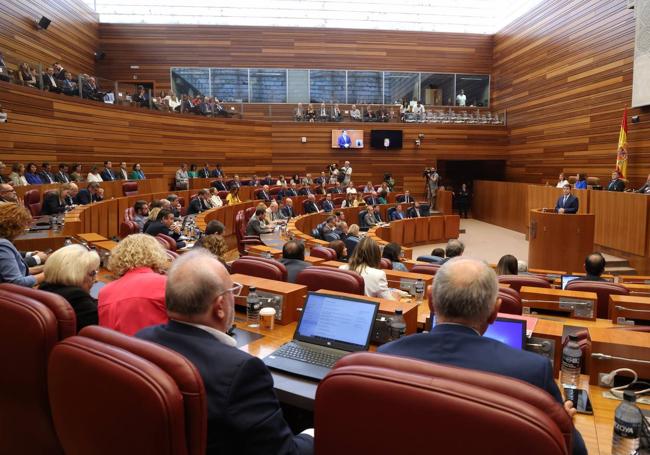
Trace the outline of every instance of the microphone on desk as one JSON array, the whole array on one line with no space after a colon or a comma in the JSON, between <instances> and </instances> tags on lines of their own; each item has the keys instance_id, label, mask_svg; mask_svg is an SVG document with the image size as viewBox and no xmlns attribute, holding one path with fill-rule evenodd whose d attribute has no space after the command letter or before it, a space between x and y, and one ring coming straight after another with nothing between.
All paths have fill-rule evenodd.
<instances>
[{"instance_id":1,"label":"microphone on desk","mask_svg":"<svg viewBox=\"0 0 650 455\"><path fill-rule=\"evenodd\" d=\"M614 356L602 353L591 353L591 357L598 360L619 360L631 362L635 363L650 364L650 360L636 359L626 358L624 357Z\"/></svg>"}]
</instances>

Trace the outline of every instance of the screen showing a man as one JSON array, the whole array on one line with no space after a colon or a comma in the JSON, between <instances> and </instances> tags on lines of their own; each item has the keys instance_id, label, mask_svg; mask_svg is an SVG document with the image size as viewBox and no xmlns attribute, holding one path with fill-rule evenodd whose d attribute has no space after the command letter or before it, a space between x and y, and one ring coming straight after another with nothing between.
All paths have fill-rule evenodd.
<instances>
[{"instance_id":1,"label":"screen showing a man","mask_svg":"<svg viewBox=\"0 0 650 455\"><path fill-rule=\"evenodd\" d=\"M363 130L346 130L332 130L331 143L332 148L344 149L363 148Z\"/></svg>"}]
</instances>

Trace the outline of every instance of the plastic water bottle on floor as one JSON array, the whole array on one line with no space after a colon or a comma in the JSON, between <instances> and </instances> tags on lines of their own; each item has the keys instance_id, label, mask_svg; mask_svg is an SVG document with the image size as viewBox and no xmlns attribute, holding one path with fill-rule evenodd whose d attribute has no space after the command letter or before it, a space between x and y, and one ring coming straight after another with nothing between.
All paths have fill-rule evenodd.
<instances>
[{"instance_id":1,"label":"plastic water bottle on floor","mask_svg":"<svg viewBox=\"0 0 650 455\"><path fill-rule=\"evenodd\" d=\"M570 386L577 386L579 382L582 359L582 351L579 346L577 336L573 335L569 335L569 341L563 349L562 354L562 358L560 380L563 385Z\"/></svg>"},{"instance_id":2,"label":"plastic water bottle on floor","mask_svg":"<svg viewBox=\"0 0 650 455\"><path fill-rule=\"evenodd\" d=\"M259 327L259 314L261 307L261 303L255 287L250 287L248 296L246 300L247 304L247 309L246 313L247 317L247 327Z\"/></svg>"},{"instance_id":3,"label":"plastic water bottle on floor","mask_svg":"<svg viewBox=\"0 0 650 455\"><path fill-rule=\"evenodd\" d=\"M641 431L643 423L643 416L636 404L636 394L632 391L626 390L624 393L624 399L616 409L615 414L612 445L612 455L630 455L635 454L639 446Z\"/></svg>"}]
</instances>

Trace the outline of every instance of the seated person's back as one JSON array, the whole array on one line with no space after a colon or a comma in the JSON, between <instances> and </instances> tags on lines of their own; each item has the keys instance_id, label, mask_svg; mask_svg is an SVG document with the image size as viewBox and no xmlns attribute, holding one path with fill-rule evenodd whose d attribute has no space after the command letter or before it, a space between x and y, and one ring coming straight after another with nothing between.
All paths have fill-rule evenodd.
<instances>
[{"instance_id":1,"label":"seated person's back","mask_svg":"<svg viewBox=\"0 0 650 455\"><path fill-rule=\"evenodd\" d=\"M304 244L300 241L291 240L285 243L283 247L283 256L279 261L284 265L287 270L287 281L291 283L295 283L296 276L303 270L312 265L304 260Z\"/></svg>"},{"instance_id":2,"label":"seated person's back","mask_svg":"<svg viewBox=\"0 0 650 455\"><path fill-rule=\"evenodd\" d=\"M163 345L183 355L196 366L204 382L208 404L208 421L207 454L309 454L313 452L313 439L306 435L294 436L283 417L281 408L273 390L273 381L269 371L261 360L236 348L236 340L226 334L234 322L234 297L239 294L241 287L234 284L224 267L205 250L199 249L185 254L174 262L169 272L166 293L166 303L171 320L168 324L146 328L137 333L137 337Z\"/></svg>"},{"instance_id":3,"label":"seated person's back","mask_svg":"<svg viewBox=\"0 0 650 455\"><path fill-rule=\"evenodd\" d=\"M495 272L482 262L468 259L457 259L442 266L436 275L433 292L437 324L430 332L408 336L382 346L377 350L382 353L411 357L423 360L510 376L530 383L546 391L560 403L564 403L553 377L553 369L548 359L533 353L514 349L498 341L481 336L496 318L499 308L497 303L498 286ZM578 432L574 431L574 453L586 453L583 440Z\"/></svg>"}]
</instances>

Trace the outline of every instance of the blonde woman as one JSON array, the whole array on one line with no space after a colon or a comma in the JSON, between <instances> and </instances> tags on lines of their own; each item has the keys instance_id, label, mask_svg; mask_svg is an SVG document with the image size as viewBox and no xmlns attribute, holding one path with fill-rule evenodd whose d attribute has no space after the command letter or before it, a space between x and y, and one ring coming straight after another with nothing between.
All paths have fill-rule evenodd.
<instances>
[{"instance_id":1,"label":"blonde woman","mask_svg":"<svg viewBox=\"0 0 650 455\"><path fill-rule=\"evenodd\" d=\"M141 329L153 325L166 323L168 319L165 303L165 290L167 279L164 274L169 266L168 257L164 249L154 237L144 234L133 234L121 241L116 248L112 250L108 266L109 270L119 278L103 287L99 294L99 325L110 328L128 335L133 335Z\"/></svg>"},{"instance_id":2,"label":"blonde woman","mask_svg":"<svg viewBox=\"0 0 650 455\"><path fill-rule=\"evenodd\" d=\"M44 277L42 273L35 275L30 275L27 267L20 254L12 243L18 236L22 234L32 221L30 213L22 206L12 202L4 202L0 204L0 283L10 283L27 287L31 287L43 281Z\"/></svg>"},{"instance_id":3,"label":"blonde woman","mask_svg":"<svg viewBox=\"0 0 650 455\"><path fill-rule=\"evenodd\" d=\"M81 245L76 244L62 247L50 255L44 267L45 282L40 285L39 289L57 294L65 298L75 311L77 331L88 325L96 325L98 321L97 302L90 294L90 290L95 282L100 265L100 259L98 254Z\"/></svg>"},{"instance_id":4,"label":"blonde woman","mask_svg":"<svg viewBox=\"0 0 650 455\"><path fill-rule=\"evenodd\" d=\"M381 253L379 246L371 237L364 237L354 249L347 264L339 267L341 269L354 271L360 274L364 278L365 288L365 295L373 297L378 297L393 300L397 299L388 287L386 275L384 271L380 269Z\"/></svg>"}]
</instances>

